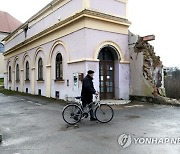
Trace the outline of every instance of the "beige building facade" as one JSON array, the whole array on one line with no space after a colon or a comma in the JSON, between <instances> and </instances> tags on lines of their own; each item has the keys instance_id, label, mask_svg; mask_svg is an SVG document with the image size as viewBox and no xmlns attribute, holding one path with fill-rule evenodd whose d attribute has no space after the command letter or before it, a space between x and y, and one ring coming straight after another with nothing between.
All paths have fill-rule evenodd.
<instances>
[{"instance_id":1,"label":"beige building facade","mask_svg":"<svg viewBox=\"0 0 180 154\"><path fill-rule=\"evenodd\" d=\"M100 92L101 99L129 99L129 82L130 77L128 41L128 28L130 24L127 18L127 0L104 0L100 1L94 0L54 0L36 14L25 23L13 32L12 34L5 38L5 45L6 49L5 56L5 88L33 94L56 98L65 99L79 95L80 95L83 77L84 77L89 69L93 69L95 73L94 83L96 90Z\"/></svg>"}]
</instances>

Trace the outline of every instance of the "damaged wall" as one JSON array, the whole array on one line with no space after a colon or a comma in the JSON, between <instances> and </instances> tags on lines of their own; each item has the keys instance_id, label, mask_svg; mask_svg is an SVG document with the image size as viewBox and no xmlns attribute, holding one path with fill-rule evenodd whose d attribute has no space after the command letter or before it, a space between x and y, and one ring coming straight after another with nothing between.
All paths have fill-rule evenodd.
<instances>
[{"instance_id":1,"label":"damaged wall","mask_svg":"<svg viewBox=\"0 0 180 154\"><path fill-rule=\"evenodd\" d=\"M130 88L130 95L133 96L140 96L151 97L160 94L160 95L164 95L164 90L163 85L164 87L162 80L164 75L163 74L163 66L159 56L156 56L154 51L154 47L147 42L148 41L143 40L143 37L140 37L129 32L129 40L130 60L130 69L131 73Z\"/></svg>"}]
</instances>

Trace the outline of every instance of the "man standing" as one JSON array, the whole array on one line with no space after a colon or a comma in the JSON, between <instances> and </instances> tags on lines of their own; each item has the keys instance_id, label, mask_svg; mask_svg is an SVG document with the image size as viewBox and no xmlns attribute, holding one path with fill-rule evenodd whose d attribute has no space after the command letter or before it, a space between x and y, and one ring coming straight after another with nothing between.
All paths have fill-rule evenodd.
<instances>
[{"instance_id":1,"label":"man standing","mask_svg":"<svg viewBox=\"0 0 180 154\"><path fill-rule=\"evenodd\" d=\"M82 86L81 97L83 107L84 107L88 104L90 104L93 100L93 94L94 94L98 95L98 91L97 93L96 90L95 91L93 83L92 79L93 81L94 72L93 70L89 70L87 73L87 75L83 80ZM90 112L90 119L91 121L95 121L97 119L94 116L94 111L93 113L92 105L89 106Z\"/></svg>"}]
</instances>

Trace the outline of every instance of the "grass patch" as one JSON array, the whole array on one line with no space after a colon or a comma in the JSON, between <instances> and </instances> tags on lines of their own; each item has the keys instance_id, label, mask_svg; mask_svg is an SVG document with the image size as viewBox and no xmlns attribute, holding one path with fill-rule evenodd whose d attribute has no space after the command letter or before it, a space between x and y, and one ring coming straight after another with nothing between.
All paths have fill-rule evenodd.
<instances>
[{"instance_id":1,"label":"grass patch","mask_svg":"<svg viewBox=\"0 0 180 154\"><path fill-rule=\"evenodd\" d=\"M0 85L4 85L4 79L2 78L0 78Z\"/></svg>"},{"instance_id":2,"label":"grass patch","mask_svg":"<svg viewBox=\"0 0 180 154\"><path fill-rule=\"evenodd\" d=\"M51 102L55 102L66 105L68 103L65 101L60 99L50 98L43 96L38 95L34 95L27 93L15 91L4 89L0 89L0 93L5 94L3 95L18 96L23 96L21 97L25 96L23 97L29 96L27 97L32 97L33 100L35 98L43 100L44 101Z\"/></svg>"},{"instance_id":3,"label":"grass patch","mask_svg":"<svg viewBox=\"0 0 180 154\"><path fill-rule=\"evenodd\" d=\"M5 95L16 95L17 93L17 92L9 90L4 89L0 89L0 93L4 94Z\"/></svg>"}]
</instances>

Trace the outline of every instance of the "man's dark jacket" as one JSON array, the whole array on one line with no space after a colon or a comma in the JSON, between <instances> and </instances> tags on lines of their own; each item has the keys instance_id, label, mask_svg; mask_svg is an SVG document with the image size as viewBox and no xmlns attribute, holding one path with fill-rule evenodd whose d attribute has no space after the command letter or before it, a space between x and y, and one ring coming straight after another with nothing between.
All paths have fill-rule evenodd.
<instances>
[{"instance_id":1,"label":"man's dark jacket","mask_svg":"<svg viewBox=\"0 0 180 154\"><path fill-rule=\"evenodd\" d=\"M93 78L88 75L83 79L83 81L81 95L82 98L81 99L83 103L83 104L87 104L91 103L93 98L93 94L97 93L96 92L93 85L93 80L92 82Z\"/></svg>"}]
</instances>

